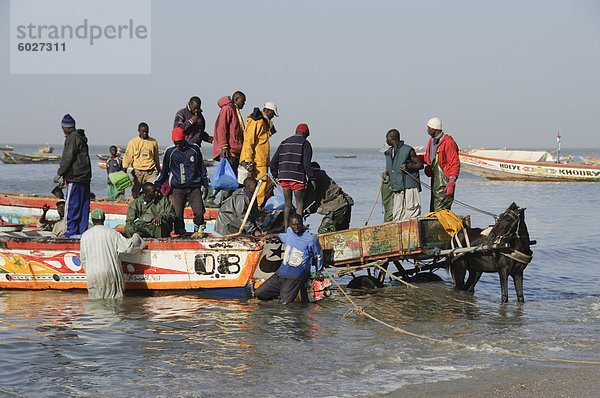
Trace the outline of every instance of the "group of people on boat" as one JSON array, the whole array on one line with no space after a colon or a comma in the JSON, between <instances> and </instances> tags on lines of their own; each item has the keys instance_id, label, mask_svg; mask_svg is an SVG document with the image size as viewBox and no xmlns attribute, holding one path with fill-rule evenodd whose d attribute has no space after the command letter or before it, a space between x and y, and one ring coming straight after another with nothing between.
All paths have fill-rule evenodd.
<instances>
[{"instance_id":1,"label":"group of people on boat","mask_svg":"<svg viewBox=\"0 0 600 398\"><path fill-rule=\"evenodd\" d=\"M213 143L213 160L226 159L241 183L237 189L222 192L215 230L216 234L227 235L240 231L256 236L266 236L259 223L259 209L266 205L268 170L283 189L285 204L281 239L296 242L287 246L282 266L300 267L304 270L296 275L304 277L310 268L311 258L316 257L322 268L322 252L317 238L304 228L301 216L317 212L324 215L319 233L349 228L353 200L312 159L312 148L308 140L309 128L304 122L298 125L293 135L283 141L271 159L269 155L269 138L276 132L272 119L279 116L276 104L267 101L261 109L255 107L244 123L241 112L246 100L245 94L237 90L232 96L219 99L220 112L215 122L214 137L205 132L206 122L202 114L200 97L191 97L185 107L176 113L171 137L173 144L166 149L161 167L156 139L149 137L149 125L143 122L138 125L138 136L129 141L123 161L118 160L116 147L112 147L107 169L108 174L132 168L132 200L129 205L124 233L126 239L145 237L163 238L171 236L172 224L176 236L186 235L183 213L186 203L193 209L194 234L204 225L204 200L208 196L209 181L200 148L202 142ZM62 179L67 191L65 203L65 237L84 237L88 226L91 170L87 140L84 131L75 127L75 120L67 113L61 123L65 138L62 160L54 181ZM419 170L423 168L423 162L413 149L401 140L397 129L387 132L386 170L383 174L382 188L386 210L394 221L421 215ZM431 210L449 209L453 200L455 183L459 173L458 148L452 137L444 134L439 118L431 118L427 124L430 137L425 154L425 173L432 178ZM290 233L294 236L308 236L304 241L287 238ZM288 284L272 281L278 288L287 289ZM109 189L109 194L123 195L121 190ZM296 203L295 212L292 205L292 196Z\"/></svg>"}]
</instances>

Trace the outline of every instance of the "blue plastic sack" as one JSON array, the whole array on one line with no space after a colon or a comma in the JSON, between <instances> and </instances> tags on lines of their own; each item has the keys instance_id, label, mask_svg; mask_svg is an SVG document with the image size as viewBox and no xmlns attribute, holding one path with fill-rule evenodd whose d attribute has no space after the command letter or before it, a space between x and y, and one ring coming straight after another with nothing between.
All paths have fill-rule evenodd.
<instances>
[{"instance_id":1,"label":"blue plastic sack","mask_svg":"<svg viewBox=\"0 0 600 398\"><path fill-rule=\"evenodd\" d=\"M264 209L268 211L279 210L284 210L285 204L285 199L283 195L276 195L271 197L267 200L265 204Z\"/></svg>"},{"instance_id":2,"label":"blue plastic sack","mask_svg":"<svg viewBox=\"0 0 600 398\"><path fill-rule=\"evenodd\" d=\"M236 176L232 168L227 159L223 157L220 161L213 176L211 184L214 190L220 190L231 191L236 190L239 186Z\"/></svg>"}]
</instances>

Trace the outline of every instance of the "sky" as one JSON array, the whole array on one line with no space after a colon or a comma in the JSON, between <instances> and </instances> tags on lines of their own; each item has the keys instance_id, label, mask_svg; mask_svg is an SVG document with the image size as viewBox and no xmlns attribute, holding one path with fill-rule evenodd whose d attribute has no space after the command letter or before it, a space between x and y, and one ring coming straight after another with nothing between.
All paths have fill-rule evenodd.
<instances>
[{"instance_id":1,"label":"sky","mask_svg":"<svg viewBox=\"0 0 600 398\"><path fill-rule=\"evenodd\" d=\"M151 1L151 73L136 75L10 75L10 0L0 0L0 51L6 55L0 58L0 142L21 144L62 143L61 117L68 112L87 133L91 145L124 145L137 134L138 122L147 121L151 132L162 147L168 145L175 113L194 95L200 96L208 131L212 135L220 97L242 90L248 97L243 116L270 100L277 104L280 116L274 120L278 133L270 139L273 146L293 133L297 124L308 123L312 147L379 148L385 143L385 132L396 127L410 146L424 145L427 141L426 122L431 116L441 118L445 132L453 136L461 147L555 148L557 130L564 148L599 148L600 74L600 2L596 0L544 1L519 0L495 1L256 1ZM46 0L44 6L53 7L53 0Z\"/></svg>"}]
</instances>

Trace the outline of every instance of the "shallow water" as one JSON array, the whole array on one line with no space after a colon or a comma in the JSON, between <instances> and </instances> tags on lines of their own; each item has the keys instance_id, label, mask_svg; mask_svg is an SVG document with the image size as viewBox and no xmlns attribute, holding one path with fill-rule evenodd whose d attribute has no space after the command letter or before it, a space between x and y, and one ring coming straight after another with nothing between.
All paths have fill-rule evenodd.
<instances>
[{"instance_id":1,"label":"shallow water","mask_svg":"<svg viewBox=\"0 0 600 398\"><path fill-rule=\"evenodd\" d=\"M436 272L445 281L420 285L416 290L397 285L351 298L376 318L404 330L443 341L435 342L410 336L355 314L342 317L351 306L338 290L325 302L284 307L272 302L256 303L242 290L219 292L188 292L149 296L130 296L114 301L88 301L86 292L22 291L0 291L0 394L20 396L273 396L306 394L312 396L399 395L408 390L411 396L427 396L441 380L477 385L477 380L509 380L522 370L592 366L513 356L505 352L548 358L600 361L600 219L596 207L600 184L594 183L539 183L491 182L463 173L457 185L457 200L500 214L512 201L527 209L526 217L530 235L539 243L533 247L534 258L525 271L525 304L518 304L510 281L508 304L500 304L500 289L497 275L485 274L472 295L451 290L451 278L443 271ZM375 150L338 150L315 150L314 159L355 199L352 226L363 225L373 205L383 165L383 156ZM49 193L57 165L0 165L3 192ZM452 209L459 214L471 214L473 226L485 227L494 219L457 205ZM104 197L106 174L95 166L92 190ZM382 221L381 204L376 205L370 224ZM356 153L357 159L334 159L333 153ZM320 220L311 216L309 223L315 231ZM428 203L428 192L422 191L422 203Z\"/></svg>"}]
</instances>

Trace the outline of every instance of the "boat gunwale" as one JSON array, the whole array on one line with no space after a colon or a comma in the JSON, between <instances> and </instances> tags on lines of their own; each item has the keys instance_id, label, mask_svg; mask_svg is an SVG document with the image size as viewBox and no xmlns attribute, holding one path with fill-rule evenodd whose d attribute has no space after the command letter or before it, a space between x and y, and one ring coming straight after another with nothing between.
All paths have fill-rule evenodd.
<instances>
[{"instance_id":1,"label":"boat gunwale","mask_svg":"<svg viewBox=\"0 0 600 398\"><path fill-rule=\"evenodd\" d=\"M506 160L498 158L493 158L475 155L470 154L463 152L459 152L459 156L462 156L474 158L494 161L508 163L513 163L527 165L533 165L546 166L557 167L578 168L582 168L596 170L600 170L600 166L596 166L583 164L563 163L543 162L531 162L515 160Z\"/></svg>"}]
</instances>

